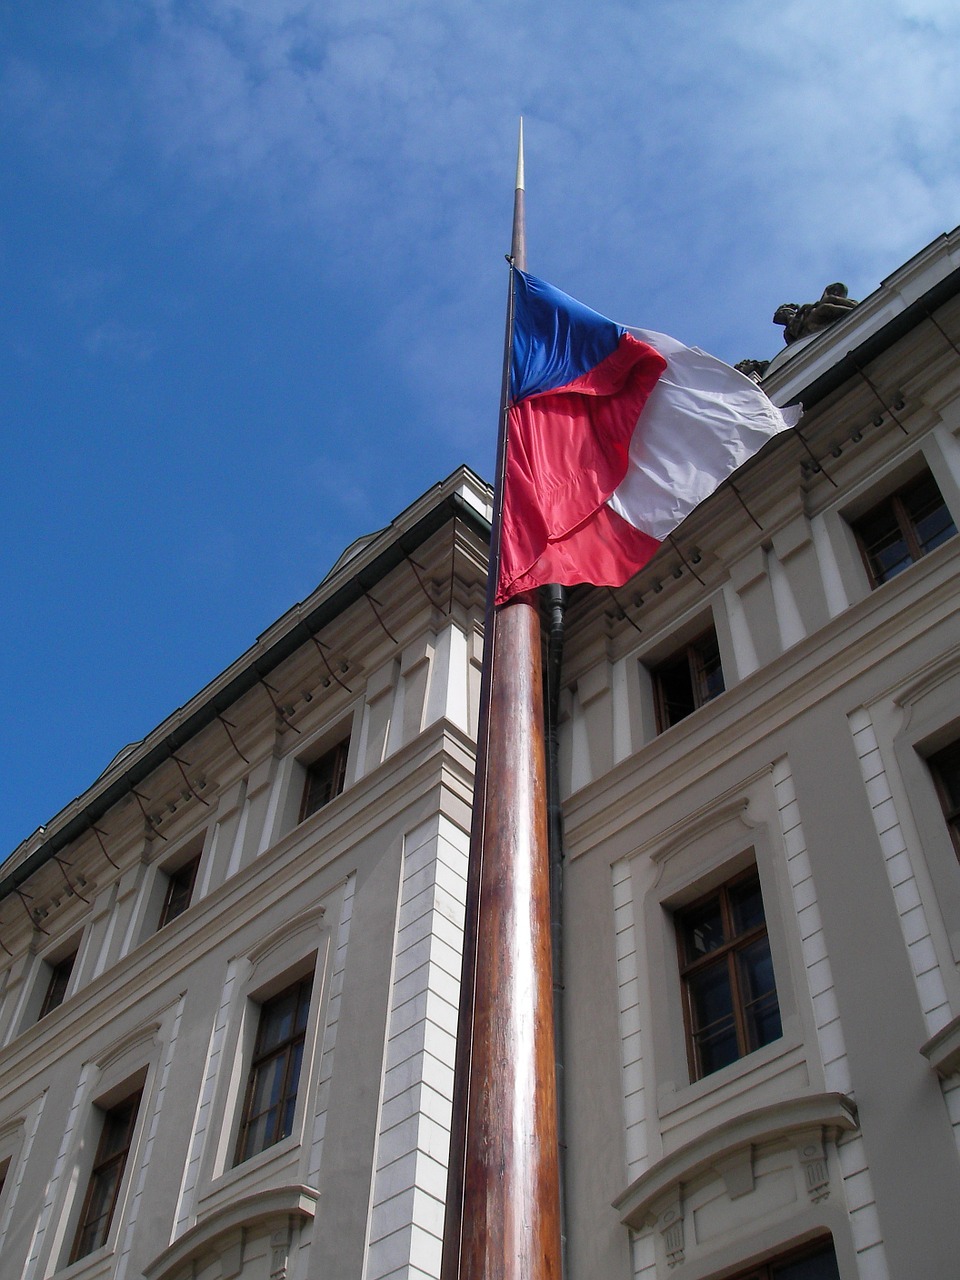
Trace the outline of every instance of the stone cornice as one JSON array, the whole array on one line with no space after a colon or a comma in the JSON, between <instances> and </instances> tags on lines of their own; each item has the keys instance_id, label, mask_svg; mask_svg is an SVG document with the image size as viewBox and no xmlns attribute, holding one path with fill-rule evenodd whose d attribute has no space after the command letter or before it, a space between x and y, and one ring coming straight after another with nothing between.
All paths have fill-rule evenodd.
<instances>
[{"instance_id":1,"label":"stone cornice","mask_svg":"<svg viewBox=\"0 0 960 1280\"><path fill-rule=\"evenodd\" d=\"M287 1185L256 1192L236 1199L205 1217L159 1255L143 1272L145 1280L172 1280L201 1258L230 1246L252 1227L285 1229L292 1220L298 1224L314 1219L319 1192L303 1185Z\"/></svg>"},{"instance_id":2,"label":"stone cornice","mask_svg":"<svg viewBox=\"0 0 960 1280\"><path fill-rule=\"evenodd\" d=\"M858 1128L856 1109L850 1098L838 1093L821 1093L792 1098L752 1111L721 1123L657 1162L630 1185L613 1203L625 1225L637 1230L646 1226L657 1203L678 1193L683 1184L712 1168L721 1172L737 1155L750 1149L818 1131L834 1141L840 1133Z\"/></svg>"}]
</instances>

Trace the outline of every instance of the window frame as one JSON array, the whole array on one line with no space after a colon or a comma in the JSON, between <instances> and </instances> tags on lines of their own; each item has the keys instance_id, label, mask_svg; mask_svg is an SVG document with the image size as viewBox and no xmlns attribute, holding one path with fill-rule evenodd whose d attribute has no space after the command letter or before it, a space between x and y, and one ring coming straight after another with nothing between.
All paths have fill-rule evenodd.
<instances>
[{"instance_id":1,"label":"window frame","mask_svg":"<svg viewBox=\"0 0 960 1280\"><path fill-rule=\"evenodd\" d=\"M305 821L337 798L344 791L351 738L350 733L324 750L312 760L302 762L305 775L299 810L298 824ZM320 770L330 766L330 795L313 804L312 792Z\"/></svg>"},{"instance_id":2,"label":"window frame","mask_svg":"<svg viewBox=\"0 0 960 1280\"><path fill-rule=\"evenodd\" d=\"M232 1164L235 1169L281 1142L294 1131L296 1106L301 1095L307 1036L313 1000L315 977L313 968L260 1002L257 1011L257 1027L246 1080ZM265 1015L269 1009L289 997L292 992L296 995L295 1014L290 1035L268 1046L262 1044L266 1026ZM282 1085L279 1096L271 1106L253 1116L251 1110L262 1071L281 1057L284 1059ZM271 1111L277 1112L270 1137L254 1149L246 1150L247 1138L255 1121ZM290 1129L282 1133L284 1116L292 1106ZM295 1059L296 1075L291 1088L292 1064Z\"/></svg>"},{"instance_id":3,"label":"window frame","mask_svg":"<svg viewBox=\"0 0 960 1280\"><path fill-rule=\"evenodd\" d=\"M917 563L928 554L957 534L956 521L929 466L924 465L920 470L904 480L849 522L872 589L883 585ZM919 537L916 521L903 497L924 484L929 484L940 498L940 507L947 516L953 532L948 532L928 548ZM885 514L892 516L894 525L904 544L910 559L886 573L876 562L866 539L863 527L868 521Z\"/></svg>"},{"instance_id":4,"label":"window frame","mask_svg":"<svg viewBox=\"0 0 960 1280\"><path fill-rule=\"evenodd\" d=\"M956 739L930 755L927 760L941 806L945 823L949 832L958 860L960 860L960 739ZM950 788L944 777L944 762L948 760L952 768L954 757L956 762L958 798L956 804L951 801Z\"/></svg>"},{"instance_id":5,"label":"window frame","mask_svg":"<svg viewBox=\"0 0 960 1280\"><path fill-rule=\"evenodd\" d=\"M651 665L649 669L653 690L656 718L657 734L662 733L680 723L726 691L726 677L724 671L718 634L715 626L710 625L674 650L663 660ZM675 718L671 718L664 680L666 673L684 669L689 680L691 708ZM715 651L716 668L720 674L721 688L712 693L709 690L709 676L704 658L707 645Z\"/></svg>"},{"instance_id":6,"label":"window frame","mask_svg":"<svg viewBox=\"0 0 960 1280\"><path fill-rule=\"evenodd\" d=\"M36 1020L39 1023L45 1016L61 1006L67 998L79 955L79 944L74 950L57 961L44 961L50 970L50 974Z\"/></svg>"},{"instance_id":7,"label":"window frame","mask_svg":"<svg viewBox=\"0 0 960 1280\"><path fill-rule=\"evenodd\" d=\"M96 1152L89 1174L68 1260L69 1265L91 1255L107 1243L113 1223L136 1131L144 1091L142 1087L109 1107L104 1108ZM101 1213L94 1219L89 1218L97 1195L105 1179L114 1176L109 1208L106 1214ZM113 1150L104 1150L113 1132L110 1125L125 1112L126 1116L122 1137L123 1145ZM85 1247L84 1236L93 1225L97 1228L91 1243Z\"/></svg>"},{"instance_id":8,"label":"window frame","mask_svg":"<svg viewBox=\"0 0 960 1280\"><path fill-rule=\"evenodd\" d=\"M820 1238L784 1252L777 1254L729 1276L729 1280L779 1280L773 1268L780 1268L815 1258L831 1252L839 1280L840 1273L835 1242L831 1236Z\"/></svg>"},{"instance_id":9,"label":"window frame","mask_svg":"<svg viewBox=\"0 0 960 1280\"><path fill-rule=\"evenodd\" d=\"M158 932L186 912L192 904L203 850L201 846L195 853L173 869L164 871L167 881L156 928ZM183 880L185 872L190 879L186 889L186 902L171 914L171 908L176 900L175 896L183 887Z\"/></svg>"},{"instance_id":10,"label":"window frame","mask_svg":"<svg viewBox=\"0 0 960 1280\"><path fill-rule=\"evenodd\" d=\"M703 1080L783 1037L783 1019L780 994L777 986L765 903L758 867L753 864L724 880L705 893L675 909L673 913L688 1068L691 1083ZM696 1027L691 980L710 969L726 970L737 1048L736 1057L709 1070L704 1068L697 1037L705 1028ZM747 1012L749 1006L768 998L769 991L749 1001L743 989L738 957L762 939L766 940L773 980L773 991L781 1034L754 1045ZM713 900L719 900L724 942L694 960L688 959L683 919L694 915ZM755 880L763 912L763 922L737 933L731 892Z\"/></svg>"}]
</instances>

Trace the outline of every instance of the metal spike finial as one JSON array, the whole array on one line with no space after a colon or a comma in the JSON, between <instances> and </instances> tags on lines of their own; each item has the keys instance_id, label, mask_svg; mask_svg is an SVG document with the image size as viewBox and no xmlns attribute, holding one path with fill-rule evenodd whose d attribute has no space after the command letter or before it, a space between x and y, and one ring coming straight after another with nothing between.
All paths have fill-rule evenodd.
<instances>
[{"instance_id":1,"label":"metal spike finial","mask_svg":"<svg viewBox=\"0 0 960 1280\"><path fill-rule=\"evenodd\" d=\"M523 135L523 117L521 116L519 120L518 148L517 161L516 181L515 190L525 190L524 183L524 158Z\"/></svg>"}]
</instances>

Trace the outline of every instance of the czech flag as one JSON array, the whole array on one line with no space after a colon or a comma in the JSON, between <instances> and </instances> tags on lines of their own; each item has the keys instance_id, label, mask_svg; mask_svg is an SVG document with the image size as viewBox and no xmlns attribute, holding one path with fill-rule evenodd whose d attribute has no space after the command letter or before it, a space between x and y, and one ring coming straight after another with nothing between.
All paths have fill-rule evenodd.
<instances>
[{"instance_id":1,"label":"czech flag","mask_svg":"<svg viewBox=\"0 0 960 1280\"><path fill-rule=\"evenodd\" d=\"M772 436L796 423L801 409L778 410L755 383L721 361L663 335L617 325L526 272L514 271L515 299L510 399L496 604L546 583L621 586L643 567L688 513Z\"/></svg>"}]
</instances>

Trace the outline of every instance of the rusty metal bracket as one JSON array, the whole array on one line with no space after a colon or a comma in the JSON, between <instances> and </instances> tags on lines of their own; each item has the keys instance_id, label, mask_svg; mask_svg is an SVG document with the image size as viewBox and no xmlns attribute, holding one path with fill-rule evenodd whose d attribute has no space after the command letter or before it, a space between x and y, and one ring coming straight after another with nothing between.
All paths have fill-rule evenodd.
<instances>
[{"instance_id":1,"label":"rusty metal bracket","mask_svg":"<svg viewBox=\"0 0 960 1280\"><path fill-rule=\"evenodd\" d=\"M181 759L171 752L171 757L177 765L180 771L186 785L189 789L192 795L207 807L210 807L209 802L202 797L191 783L186 772L185 763L180 760Z\"/></svg>"},{"instance_id":2,"label":"rusty metal bracket","mask_svg":"<svg viewBox=\"0 0 960 1280\"><path fill-rule=\"evenodd\" d=\"M277 715L286 725L300 735L302 731L295 725L292 722L274 696L275 691L258 672L258 678L260 683L265 689Z\"/></svg>"},{"instance_id":3,"label":"rusty metal bracket","mask_svg":"<svg viewBox=\"0 0 960 1280\"><path fill-rule=\"evenodd\" d=\"M32 927L50 937L50 934L36 919L33 913L28 906L26 900L26 896L18 887L14 892L19 899L27 915Z\"/></svg>"},{"instance_id":4,"label":"rusty metal bracket","mask_svg":"<svg viewBox=\"0 0 960 1280\"><path fill-rule=\"evenodd\" d=\"M70 880L66 870L66 864L55 854L53 859L56 863L60 870L69 891L89 906L91 901L82 894Z\"/></svg>"},{"instance_id":5,"label":"rusty metal bracket","mask_svg":"<svg viewBox=\"0 0 960 1280\"><path fill-rule=\"evenodd\" d=\"M701 586L705 587L706 585L704 581L696 571L684 555L672 533L668 535L668 540L689 572L694 576Z\"/></svg>"},{"instance_id":6,"label":"rusty metal bracket","mask_svg":"<svg viewBox=\"0 0 960 1280\"><path fill-rule=\"evenodd\" d=\"M861 377L873 393L885 412L887 412L903 433L905 435L909 435L907 429L897 415L893 408L886 403L875 385L855 359L851 356L853 363Z\"/></svg>"},{"instance_id":7,"label":"rusty metal bracket","mask_svg":"<svg viewBox=\"0 0 960 1280\"><path fill-rule=\"evenodd\" d=\"M750 510L740 492L732 480L728 479L726 482L740 503L743 509L759 530L763 532L763 526Z\"/></svg>"},{"instance_id":8,"label":"rusty metal bracket","mask_svg":"<svg viewBox=\"0 0 960 1280\"><path fill-rule=\"evenodd\" d=\"M618 615L621 619L626 621L640 634L642 634L642 629L626 612L622 604L610 586L605 588L617 607Z\"/></svg>"},{"instance_id":9,"label":"rusty metal bracket","mask_svg":"<svg viewBox=\"0 0 960 1280\"><path fill-rule=\"evenodd\" d=\"M131 791L136 799L145 822L151 830L166 842L167 838L159 829L159 819L152 818L147 811L144 802L145 799L149 801L149 798L142 796L135 788L131 787Z\"/></svg>"},{"instance_id":10,"label":"rusty metal bracket","mask_svg":"<svg viewBox=\"0 0 960 1280\"><path fill-rule=\"evenodd\" d=\"M96 836L102 852L107 859L115 869L119 870L119 864L112 858L107 849L103 837L108 833L103 833L95 824L91 822L90 828Z\"/></svg>"},{"instance_id":11,"label":"rusty metal bracket","mask_svg":"<svg viewBox=\"0 0 960 1280\"><path fill-rule=\"evenodd\" d=\"M215 717L222 725L231 744L238 755L245 764L249 765L250 761L240 749L231 732L231 728L237 727L228 721L218 712Z\"/></svg>"},{"instance_id":12,"label":"rusty metal bracket","mask_svg":"<svg viewBox=\"0 0 960 1280\"><path fill-rule=\"evenodd\" d=\"M363 592L364 598L368 601L377 621L387 636L395 644L399 643L396 638L387 627L382 618L377 607L378 603L365 589ZM381 609L384 606L380 605Z\"/></svg>"},{"instance_id":13,"label":"rusty metal bracket","mask_svg":"<svg viewBox=\"0 0 960 1280\"><path fill-rule=\"evenodd\" d=\"M335 672L325 652L325 647L316 635L311 634L311 638L316 646L318 651L326 666L329 675L346 691L352 694L352 690Z\"/></svg>"}]
</instances>

